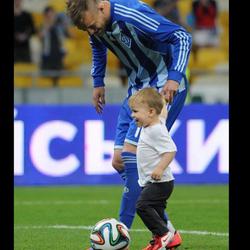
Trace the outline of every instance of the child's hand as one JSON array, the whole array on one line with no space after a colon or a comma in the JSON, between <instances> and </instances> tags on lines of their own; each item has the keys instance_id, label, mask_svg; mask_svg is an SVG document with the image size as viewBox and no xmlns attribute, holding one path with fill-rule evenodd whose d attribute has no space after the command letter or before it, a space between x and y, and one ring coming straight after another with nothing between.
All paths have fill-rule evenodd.
<instances>
[{"instance_id":1,"label":"child's hand","mask_svg":"<svg viewBox=\"0 0 250 250\"><path fill-rule=\"evenodd\" d=\"M151 176L153 180L161 180L163 174L163 170L160 168L156 167L153 171L151 175Z\"/></svg>"},{"instance_id":2,"label":"child's hand","mask_svg":"<svg viewBox=\"0 0 250 250\"><path fill-rule=\"evenodd\" d=\"M165 120L167 120L168 113L167 108L168 104L165 104L167 102L164 102L164 106L163 106L160 116L161 117Z\"/></svg>"}]
</instances>

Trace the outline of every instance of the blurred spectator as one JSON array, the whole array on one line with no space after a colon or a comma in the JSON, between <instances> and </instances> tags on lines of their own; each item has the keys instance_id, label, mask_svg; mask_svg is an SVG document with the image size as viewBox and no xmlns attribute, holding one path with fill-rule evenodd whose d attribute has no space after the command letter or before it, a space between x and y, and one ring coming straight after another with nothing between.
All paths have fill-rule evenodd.
<instances>
[{"instance_id":1,"label":"blurred spectator","mask_svg":"<svg viewBox=\"0 0 250 250\"><path fill-rule=\"evenodd\" d=\"M66 14L65 12L59 12L56 17L57 20L56 21L58 26L60 26L64 32L66 36L70 36L71 38L71 35L69 31L69 29L72 24L70 19Z\"/></svg>"},{"instance_id":2,"label":"blurred spectator","mask_svg":"<svg viewBox=\"0 0 250 250\"><path fill-rule=\"evenodd\" d=\"M64 65L63 60L66 52L63 46L64 40L67 35L68 37L67 27L63 21L63 19L58 18L56 12L52 6L46 6L43 13L44 17L44 21L39 33L40 38L42 43L41 64L41 69L46 76L51 75L53 82L53 86L57 86L59 77L60 75L60 71L64 69Z\"/></svg>"},{"instance_id":3,"label":"blurred spectator","mask_svg":"<svg viewBox=\"0 0 250 250\"><path fill-rule=\"evenodd\" d=\"M219 40L217 24L217 14L218 10L217 8L217 4L215 0L195 0L192 4L192 15L190 20L189 18L189 24L192 25L193 31L193 46L192 51L193 49L194 58L196 61L197 53L198 49L202 47L211 47L218 46L219 44Z\"/></svg>"},{"instance_id":4,"label":"blurred spectator","mask_svg":"<svg viewBox=\"0 0 250 250\"><path fill-rule=\"evenodd\" d=\"M155 0L153 3L153 8L159 13L166 18L173 22L185 27L186 25L182 19L180 15L177 3L178 0Z\"/></svg>"},{"instance_id":5,"label":"blurred spectator","mask_svg":"<svg viewBox=\"0 0 250 250\"><path fill-rule=\"evenodd\" d=\"M14 63L19 62L24 62L31 63L30 37L35 33L35 29L34 24L32 19L32 15L28 12L23 10L22 7L22 0L14 0Z\"/></svg>"}]
</instances>

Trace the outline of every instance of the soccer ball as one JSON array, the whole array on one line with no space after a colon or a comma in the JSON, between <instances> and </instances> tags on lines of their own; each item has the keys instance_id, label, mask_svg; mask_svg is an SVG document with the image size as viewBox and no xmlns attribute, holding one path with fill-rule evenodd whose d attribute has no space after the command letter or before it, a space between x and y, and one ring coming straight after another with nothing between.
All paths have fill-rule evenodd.
<instances>
[{"instance_id":1,"label":"soccer ball","mask_svg":"<svg viewBox=\"0 0 250 250\"><path fill-rule=\"evenodd\" d=\"M96 223L96 224L91 231L90 235L91 247L95 250L119 250L124 249L124 248L129 246L130 242L130 236L128 230L128 228L121 222L113 218L108 218L100 221Z\"/></svg>"}]
</instances>

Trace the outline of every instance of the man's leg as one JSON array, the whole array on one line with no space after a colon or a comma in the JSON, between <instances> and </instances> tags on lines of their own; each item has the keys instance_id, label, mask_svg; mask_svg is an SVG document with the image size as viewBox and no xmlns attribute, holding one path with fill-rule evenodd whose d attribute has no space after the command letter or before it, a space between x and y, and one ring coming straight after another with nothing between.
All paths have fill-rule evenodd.
<instances>
[{"instance_id":1,"label":"man's leg","mask_svg":"<svg viewBox=\"0 0 250 250\"><path fill-rule=\"evenodd\" d=\"M141 188L138 183L138 174L137 170L136 153L136 146L126 143L124 145L123 152L121 153L121 157L123 161L124 165L124 168L126 176L123 195L122 196L121 204L120 209L120 221L121 221L130 229L135 215L136 210L135 208L136 202L140 194L141 190Z\"/></svg>"},{"instance_id":2,"label":"man's leg","mask_svg":"<svg viewBox=\"0 0 250 250\"><path fill-rule=\"evenodd\" d=\"M138 197L140 193L140 188L138 184L138 176L136 162L136 156L134 153L126 152L122 153L122 151L117 149L114 151L113 166L117 171L121 177L124 181L124 190L123 192L120 206L119 219L122 222L130 229L135 215L135 204ZM124 165L123 162L123 158L124 160Z\"/></svg>"},{"instance_id":3,"label":"man's leg","mask_svg":"<svg viewBox=\"0 0 250 250\"><path fill-rule=\"evenodd\" d=\"M122 222L129 228L131 227L135 214L135 204L140 193L140 188L138 182L138 178L136 158L136 147L138 139L139 133L136 133L137 127L131 116L131 111L129 107L126 99L123 103L119 113L117 125L116 129L115 144L115 148L112 163L113 166L117 171L125 183L124 190L122 197L120 209L120 221ZM124 142L128 139L131 143Z\"/></svg>"},{"instance_id":4,"label":"man's leg","mask_svg":"<svg viewBox=\"0 0 250 250\"><path fill-rule=\"evenodd\" d=\"M115 168L118 173L125 182L126 178L126 175L123 162L121 156L122 149L116 148L115 150L114 148L114 153L112 161L112 165L114 169Z\"/></svg>"},{"instance_id":5,"label":"man's leg","mask_svg":"<svg viewBox=\"0 0 250 250\"><path fill-rule=\"evenodd\" d=\"M112 166L113 166L124 181L126 180L126 176L123 162L121 156L121 154L126 136L127 133L129 128L129 125L132 120L131 116L130 115L130 111L127 104L127 99L125 99L122 105L118 115L116 131L115 140L114 153L112 161Z\"/></svg>"}]
</instances>

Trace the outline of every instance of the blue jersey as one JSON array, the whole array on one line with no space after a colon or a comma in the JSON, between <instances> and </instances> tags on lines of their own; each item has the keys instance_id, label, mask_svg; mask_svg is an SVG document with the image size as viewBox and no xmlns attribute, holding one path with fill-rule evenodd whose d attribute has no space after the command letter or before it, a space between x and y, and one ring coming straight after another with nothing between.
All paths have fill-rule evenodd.
<instances>
[{"instance_id":1,"label":"blue jersey","mask_svg":"<svg viewBox=\"0 0 250 250\"><path fill-rule=\"evenodd\" d=\"M104 86L104 81L107 58L107 48L109 48L122 62L127 72L129 88L128 89L128 96L140 89L147 87L153 87L159 89L165 84L168 79L174 80L180 83L185 73L191 47L191 35L182 27L168 20L159 14L145 3L134 0L110 0L111 8L111 19L105 31L101 36L93 35L90 38L90 43L92 47L93 57L91 74L93 78L94 87Z\"/></svg>"}]
</instances>

